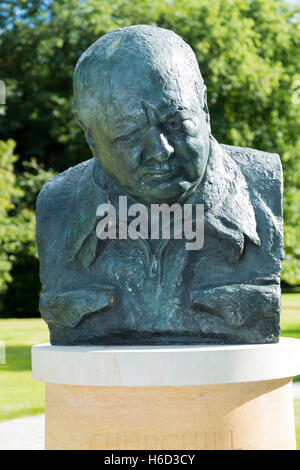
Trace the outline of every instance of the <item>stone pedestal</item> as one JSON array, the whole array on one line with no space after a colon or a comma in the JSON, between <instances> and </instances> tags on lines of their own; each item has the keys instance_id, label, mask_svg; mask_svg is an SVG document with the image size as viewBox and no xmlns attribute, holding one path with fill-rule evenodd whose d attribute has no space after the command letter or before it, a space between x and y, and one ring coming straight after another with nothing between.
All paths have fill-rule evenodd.
<instances>
[{"instance_id":1,"label":"stone pedestal","mask_svg":"<svg viewBox=\"0 0 300 470\"><path fill-rule=\"evenodd\" d=\"M53 346L46 344L33 347L32 352L33 378L46 382L46 449L153 449L157 450L214 449L295 449L295 429L291 378L300 372L300 339L282 338L278 344L260 345L133 347L71 347Z\"/></svg>"}]
</instances>

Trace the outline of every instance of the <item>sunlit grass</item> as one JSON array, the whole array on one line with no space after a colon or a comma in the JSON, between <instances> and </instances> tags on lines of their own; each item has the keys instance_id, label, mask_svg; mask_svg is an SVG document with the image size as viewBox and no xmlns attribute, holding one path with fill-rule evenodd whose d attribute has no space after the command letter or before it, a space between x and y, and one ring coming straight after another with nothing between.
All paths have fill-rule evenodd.
<instances>
[{"instance_id":1,"label":"sunlit grass","mask_svg":"<svg viewBox=\"0 0 300 470\"><path fill-rule=\"evenodd\" d=\"M282 336L288 336L293 337L300 338L300 294L282 294L282 305L281 322Z\"/></svg>"},{"instance_id":2,"label":"sunlit grass","mask_svg":"<svg viewBox=\"0 0 300 470\"><path fill-rule=\"evenodd\" d=\"M0 340L5 342L6 346L6 365L0 365L0 420L9 419L21 416L43 413L45 404L44 393L45 387L43 383L33 380L31 374L31 345L43 342L49 342L49 337L48 330L43 320L34 318L35 319L0 319Z\"/></svg>"},{"instance_id":3,"label":"sunlit grass","mask_svg":"<svg viewBox=\"0 0 300 470\"><path fill-rule=\"evenodd\" d=\"M31 345L50 341L47 328L44 322L40 319L34 319L0 319L0 340L6 342L6 365L0 365L0 420L9 419L34 414L43 413L45 404L44 397L44 384L40 382L33 380L31 374ZM300 338L300 294L283 294L282 299L282 313L281 318L282 336L287 336ZM294 402L295 408L296 427L297 437L297 448L300 449L300 399ZM300 379L299 375L296 379Z\"/></svg>"}]
</instances>

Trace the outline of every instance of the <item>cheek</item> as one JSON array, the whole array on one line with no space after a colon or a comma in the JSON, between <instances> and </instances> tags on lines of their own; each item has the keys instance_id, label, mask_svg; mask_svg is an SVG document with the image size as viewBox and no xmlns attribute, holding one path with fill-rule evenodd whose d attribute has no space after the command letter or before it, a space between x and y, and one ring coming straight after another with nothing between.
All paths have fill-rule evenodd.
<instances>
[{"instance_id":1,"label":"cheek","mask_svg":"<svg viewBox=\"0 0 300 470\"><path fill-rule=\"evenodd\" d=\"M209 151L210 144L209 143L209 135L198 134L196 137L188 136L176 139L176 142L174 142L175 151L175 155L183 162L182 164L190 181L194 181L197 179L202 178L206 168Z\"/></svg>"},{"instance_id":2,"label":"cheek","mask_svg":"<svg viewBox=\"0 0 300 470\"><path fill-rule=\"evenodd\" d=\"M140 146L134 146L136 147L132 147L125 149L126 148L119 149L119 155L122 160L123 160L124 164L128 169L129 171L136 170L138 169L141 163L142 155L142 147ZM131 174L131 176L135 176L133 175Z\"/></svg>"},{"instance_id":3,"label":"cheek","mask_svg":"<svg viewBox=\"0 0 300 470\"><path fill-rule=\"evenodd\" d=\"M186 127L185 133L179 133L178 135L174 135L174 145L175 151L179 158L182 158L195 161L199 161L199 163L203 160L205 161L209 151L210 142L209 133L206 122L204 119L202 114L200 114L196 123L195 126L196 127L188 125Z\"/></svg>"},{"instance_id":4,"label":"cheek","mask_svg":"<svg viewBox=\"0 0 300 470\"><path fill-rule=\"evenodd\" d=\"M209 137L205 135L199 135L199 134L195 137L189 136L185 136L181 138L177 138L174 143L175 151L178 157L183 159L201 163L206 161L209 150Z\"/></svg>"}]
</instances>

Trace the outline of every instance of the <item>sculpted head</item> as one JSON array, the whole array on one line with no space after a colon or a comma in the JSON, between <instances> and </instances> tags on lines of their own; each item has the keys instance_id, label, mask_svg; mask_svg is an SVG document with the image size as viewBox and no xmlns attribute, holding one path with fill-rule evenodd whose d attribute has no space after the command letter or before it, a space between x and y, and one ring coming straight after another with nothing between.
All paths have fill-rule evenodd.
<instances>
[{"instance_id":1,"label":"sculpted head","mask_svg":"<svg viewBox=\"0 0 300 470\"><path fill-rule=\"evenodd\" d=\"M100 38L80 57L75 70L74 79L74 91L75 97L73 107L75 116L85 133L89 145L95 158L100 161L105 171L116 180L120 187L135 199L145 203L172 202L181 200L191 192L203 177L206 168L210 147L210 133L209 118L206 100L206 89L193 51L180 37L171 31L155 27L139 25L113 31Z\"/></svg>"}]
</instances>

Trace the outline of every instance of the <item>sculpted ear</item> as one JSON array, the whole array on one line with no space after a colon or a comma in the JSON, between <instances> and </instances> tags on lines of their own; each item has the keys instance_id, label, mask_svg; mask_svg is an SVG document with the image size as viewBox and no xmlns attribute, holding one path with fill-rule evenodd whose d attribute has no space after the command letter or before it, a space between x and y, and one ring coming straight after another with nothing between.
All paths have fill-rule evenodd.
<instances>
[{"instance_id":1,"label":"sculpted ear","mask_svg":"<svg viewBox=\"0 0 300 470\"><path fill-rule=\"evenodd\" d=\"M95 141L91 131L90 129L84 129L86 139L90 149L92 153L94 158L98 161L100 160L99 155L96 149Z\"/></svg>"},{"instance_id":2,"label":"sculpted ear","mask_svg":"<svg viewBox=\"0 0 300 470\"><path fill-rule=\"evenodd\" d=\"M92 152L94 153L95 149L95 142L91 132L89 129L86 129L85 132L85 136L88 144Z\"/></svg>"},{"instance_id":3,"label":"sculpted ear","mask_svg":"<svg viewBox=\"0 0 300 470\"><path fill-rule=\"evenodd\" d=\"M73 108L73 113L76 120L79 125L82 129L84 131L87 142L92 152L94 157L96 158L95 151L95 142L90 129L87 128L79 117L76 111Z\"/></svg>"},{"instance_id":4,"label":"sculpted ear","mask_svg":"<svg viewBox=\"0 0 300 470\"><path fill-rule=\"evenodd\" d=\"M85 130L85 127L83 123L79 117L79 116L76 110L75 109L75 103L73 103L73 109L72 107L73 114L75 118L76 121L83 130Z\"/></svg>"},{"instance_id":5,"label":"sculpted ear","mask_svg":"<svg viewBox=\"0 0 300 470\"><path fill-rule=\"evenodd\" d=\"M202 105L206 120L209 131L210 132L211 132L210 119L209 111L207 101L207 88L204 84L203 86L202 97Z\"/></svg>"}]
</instances>

